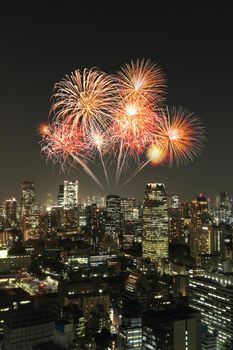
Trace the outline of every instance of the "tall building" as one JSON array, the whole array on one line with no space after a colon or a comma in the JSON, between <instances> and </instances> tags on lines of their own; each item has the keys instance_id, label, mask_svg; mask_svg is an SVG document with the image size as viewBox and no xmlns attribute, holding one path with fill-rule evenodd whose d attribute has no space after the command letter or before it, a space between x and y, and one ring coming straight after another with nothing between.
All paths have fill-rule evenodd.
<instances>
[{"instance_id":1,"label":"tall building","mask_svg":"<svg viewBox=\"0 0 233 350\"><path fill-rule=\"evenodd\" d=\"M5 222L4 224L5 228L13 228L17 227L17 200L14 198L12 198L5 201Z\"/></svg>"},{"instance_id":2,"label":"tall building","mask_svg":"<svg viewBox=\"0 0 233 350\"><path fill-rule=\"evenodd\" d=\"M192 308L201 312L201 321L208 327L208 331L212 334L217 333L217 349L231 349L231 345L233 344L233 326L232 328L233 320L233 274L207 273L203 276L198 276L190 279L188 288L189 300L189 306Z\"/></svg>"},{"instance_id":3,"label":"tall building","mask_svg":"<svg viewBox=\"0 0 233 350\"><path fill-rule=\"evenodd\" d=\"M231 225L227 225L223 223L218 224L220 225L213 225L212 237L211 242L212 253L218 253L222 259L232 259L233 255L232 254L232 238L233 234L232 233L232 229Z\"/></svg>"},{"instance_id":4,"label":"tall building","mask_svg":"<svg viewBox=\"0 0 233 350\"><path fill-rule=\"evenodd\" d=\"M64 207L64 184L60 185L59 186L59 193L57 199L57 205L60 207Z\"/></svg>"},{"instance_id":5,"label":"tall building","mask_svg":"<svg viewBox=\"0 0 233 350\"><path fill-rule=\"evenodd\" d=\"M119 238L120 230L120 214L121 210L120 205L120 196L118 195L108 195L106 198L106 212L105 233L110 236L114 239L118 239Z\"/></svg>"},{"instance_id":6,"label":"tall building","mask_svg":"<svg viewBox=\"0 0 233 350\"><path fill-rule=\"evenodd\" d=\"M148 183L146 187L144 199L142 218L142 228L143 232L142 247L143 257L144 259L148 258L152 261L158 261L163 258L168 258L168 210L167 197L164 184L160 183Z\"/></svg>"},{"instance_id":7,"label":"tall building","mask_svg":"<svg viewBox=\"0 0 233 350\"><path fill-rule=\"evenodd\" d=\"M209 213L209 201L205 198L203 194L199 194L196 198L194 198L191 204L190 213L191 218L190 227L190 242L191 253L192 257L196 258L202 254L209 254L211 251L211 238L212 224L210 224Z\"/></svg>"},{"instance_id":8,"label":"tall building","mask_svg":"<svg viewBox=\"0 0 233 350\"><path fill-rule=\"evenodd\" d=\"M64 209L70 209L77 208L78 206L78 197L79 187L78 180L71 182L73 181L69 181L65 180L64 183Z\"/></svg>"},{"instance_id":9,"label":"tall building","mask_svg":"<svg viewBox=\"0 0 233 350\"><path fill-rule=\"evenodd\" d=\"M23 181L21 184L21 214L22 216L26 214L26 215L31 214L33 210L33 206L35 205L35 186L33 181Z\"/></svg>"}]
</instances>

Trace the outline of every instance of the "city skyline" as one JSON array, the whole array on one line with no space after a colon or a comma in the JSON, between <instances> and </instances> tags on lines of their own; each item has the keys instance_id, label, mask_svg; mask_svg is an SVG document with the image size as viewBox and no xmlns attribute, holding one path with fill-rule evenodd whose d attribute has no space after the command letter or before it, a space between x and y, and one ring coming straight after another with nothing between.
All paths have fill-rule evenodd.
<instances>
[{"instance_id":1,"label":"city skyline","mask_svg":"<svg viewBox=\"0 0 233 350\"><path fill-rule=\"evenodd\" d=\"M94 7L89 12L89 26L83 29L85 8L82 15L78 16L79 26L75 24L75 14L67 7L40 5L35 12L32 7L22 11L16 7L9 9L6 5L1 14L1 20L3 43L3 54L1 58L2 80L1 88L3 121L1 130L2 182L0 193L1 200L14 196L19 197L20 182L28 179L34 181L41 202L48 192L57 195L59 185L66 179L70 180L79 179L81 195L117 193L124 197L131 196L142 199L146 182L163 182L169 192L175 192L184 200L189 200L202 191L206 197L214 198L218 192L227 191L230 195L233 191L231 182L232 174L231 153L228 145L232 128L230 98L233 55L231 34L228 22L227 8L202 8L201 15L196 8L192 13L186 8L175 6L166 13L162 5L157 9L160 14L156 19L144 9L129 18L126 11L121 17L121 27L117 25L119 18L117 12L110 17L108 9L94 16ZM96 66L110 73L126 62L143 57L149 58L158 63L165 72L168 83L168 105L181 105L196 113L203 121L207 131L207 140L206 147L199 158L186 166L170 168L167 166L147 167L122 189L103 192L84 174L74 170L62 174L59 166L55 166L41 158L37 128L41 121L47 121L51 97L54 84L75 69ZM135 23L139 23L141 18L141 25L131 27Z\"/></svg>"}]
</instances>

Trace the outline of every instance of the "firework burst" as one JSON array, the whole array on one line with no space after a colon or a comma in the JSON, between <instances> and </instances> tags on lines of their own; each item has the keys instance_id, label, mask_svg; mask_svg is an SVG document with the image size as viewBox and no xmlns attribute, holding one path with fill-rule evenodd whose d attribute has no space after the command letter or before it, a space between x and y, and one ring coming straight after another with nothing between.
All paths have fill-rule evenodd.
<instances>
[{"instance_id":1,"label":"firework burst","mask_svg":"<svg viewBox=\"0 0 233 350\"><path fill-rule=\"evenodd\" d=\"M177 108L174 107L169 110L168 108L162 111L162 118L160 118L157 126L156 135L156 139L159 146L163 149L166 156L167 161L171 164L175 162L177 166L184 164L190 161L193 161L195 157L199 156L204 146L205 136L205 130L203 125L201 121L195 114L188 111L188 110L181 107Z\"/></svg>"},{"instance_id":2,"label":"firework burst","mask_svg":"<svg viewBox=\"0 0 233 350\"><path fill-rule=\"evenodd\" d=\"M159 66L149 60L142 59L142 60L137 59L135 63L132 60L130 64L125 64L117 74L118 81L121 95L125 100L136 99L143 102L148 101L152 102L154 104L160 104L164 97L166 86L165 78L164 74Z\"/></svg>"},{"instance_id":3,"label":"firework burst","mask_svg":"<svg viewBox=\"0 0 233 350\"><path fill-rule=\"evenodd\" d=\"M113 82L113 77L95 68L89 69L84 69L83 73L79 70L74 71L70 76L67 75L65 79L55 85L54 94L52 98L52 103L51 112L54 116L54 120L60 120L73 126L81 126L85 132L91 127L94 128L104 129L111 123L112 113L115 105L116 93L116 88Z\"/></svg>"}]
</instances>

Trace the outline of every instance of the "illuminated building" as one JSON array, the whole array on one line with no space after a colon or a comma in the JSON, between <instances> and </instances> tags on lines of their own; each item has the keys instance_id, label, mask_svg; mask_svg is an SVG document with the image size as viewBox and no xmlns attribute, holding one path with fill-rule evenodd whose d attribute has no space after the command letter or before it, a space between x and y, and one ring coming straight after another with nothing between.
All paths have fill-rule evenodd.
<instances>
[{"instance_id":1,"label":"illuminated building","mask_svg":"<svg viewBox=\"0 0 233 350\"><path fill-rule=\"evenodd\" d=\"M57 205L60 207L64 207L64 183L63 185L59 185L59 193L57 199Z\"/></svg>"},{"instance_id":2,"label":"illuminated building","mask_svg":"<svg viewBox=\"0 0 233 350\"><path fill-rule=\"evenodd\" d=\"M31 298L28 292L27 292L21 288L1 288L0 291L0 343L2 339L4 331L4 323L7 318L12 310L15 310L20 308L27 304L31 304Z\"/></svg>"},{"instance_id":3,"label":"illuminated building","mask_svg":"<svg viewBox=\"0 0 233 350\"><path fill-rule=\"evenodd\" d=\"M222 223L218 225L213 225L212 239L211 244L212 242L212 252L214 253L218 253L222 259L232 259L232 227L223 223Z\"/></svg>"},{"instance_id":4,"label":"illuminated building","mask_svg":"<svg viewBox=\"0 0 233 350\"><path fill-rule=\"evenodd\" d=\"M209 215L209 201L201 194L192 201L191 205L190 214L191 218L190 227L190 243L191 253L192 257L196 258L202 254L211 254L211 242L212 228L212 224L210 224Z\"/></svg>"},{"instance_id":5,"label":"illuminated building","mask_svg":"<svg viewBox=\"0 0 233 350\"><path fill-rule=\"evenodd\" d=\"M102 305L106 313L109 313L110 309L110 296L108 290L107 292L107 287L106 283L99 283L94 280L82 280L78 282L73 282L61 281L59 287L60 297L63 301L62 302L64 306L70 306L75 305L79 307L83 312L83 316L88 320L92 311L94 311L98 305Z\"/></svg>"},{"instance_id":6,"label":"illuminated building","mask_svg":"<svg viewBox=\"0 0 233 350\"><path fill-rule=\"evenodd\" d=\"M205 275L194 277L190 279L188 288L189 302L190 307L201 312L201 321L208 327L208 331L212 334L216 331L218 335L217 339L218 349L229 348L233 340L233 330L232 326L233 322L233 274L205 273Z\"/></svg>"},{"instance_id":7,"label":"illuminated building","mask_svg":"<svg viewBox=\"0 0 233 350\"><path fill-rule=\"evenodd\" d=\"M216 206L213 211L214 216L214 220L217 225L221 223L225 223L227 224L231 222L232 220L232 205L228 195L227 192L220 192L216 197Z\"/></svg>"},{"instance_id":8,"label":"illuminated building","mask_svg":"<svg viewBox=\"0 0 233 350\"><path fill-rule=\"evenodd\" d=\"M64 183L64 209L73 209L77 207L78 207L78 197L79 189L78 180L74 181L75 182L65 180Z\"/></svg>"},{"instance_id":9,"label":"illuminated building","mask_svg":"<svg viewBox=\"0 0 233 350\"><path fill-rule=\"evenodd\" d=\"M0 273L4 273L12 271L16 271L18 272L21 268L25 268L28 269L30 265L31 261L31 256L29 255L10 255L6 256L0 257Z\"/></svg>"},{"instance_id":10,"label":"illuminated building","mask_svg":"<svg viewBox=\"0 0 233 350\"><path fill-rule=\"evenodd\" d=\"M142 350L142 322L141 311L137 302L128 300L122 307L121 322L119 329L117 344L117 349L122 350Z\"/></svg>"},{"instance_id":11,"label":"illuminated building","mask_svg":"<svg viewBox=\"0 0 233 350\"><path fill-rule=\"evenodd\" d=\"M17 227L17 200L14 198L12 198L5 201L5 220L4 224L5 228L13 228Z\"/></svg>"},{"instance_id":12,"label":"illuminated building","mask_svg":"<svg viewBox=\"0 0 233 350\"><path fill-rule=\"evenodd\" d=\"M5 322L4 332L3 347L5 350L9 350L28 349L35 345L45 343L53 340L54 336L54 316L49 309L44 310L42 309L38 310L34 310L31 308L27 310L14 310L8 317Z\"/></svg>"},{"instance_id":13,"label":"illuminated building","mask_svg":"<svg viewBox=\"0 0 233 350\"><path fill-rule=\"evenodd\" d=\"M118 195L108 195L106 198L106 213L105 230L105 234L111 237L112 241L112 248L115 249L119 246L120 225L120 196Z\"/></svg>"},{"instance_id":14,"label":"illuminated building","mask_svg":"<svg viewBox=\"0 0 233 350\"><path fill-rule=\"evenodd\" d=\"M169 194L168 197L168 209L179 209L179 199L178 195L173 194Z\"/></svg>"},{"instance_id":15,"label":"illuminated building","mask_svg":"<svg viewBox=\"0 0 233 350\"><path fill-rule=\"evenodd\" d=\"M86 212L84 204L79 204L78 207L78 223L79 227L85 227L86 225Z\"/></svg>"},{"instance_id":16,"label":"illuminated building","mask_svg":"<svg viewBox=\"0 0 233 350\"><path fill-rule=\"evenodd\" d=\"M21 184L21 216L25 215L25 214L27 215L32 212L33 208L33 207L35 204L35 186L33 181L23 181Z\"/></svg>"},{"instance_id":17,"label":"illuminated building","mask_svg":"<svg viewBox=\"0 0 233 350\"><path fill-rule=\"evenodd\" d=\"M147 183L144 199L142 218L142 226L143 234L142 245L143 257L144 259L148 258L152 261L157 261L160 259L168 257L168 211L167 198L164 184L158 183Z\"/></svg>"},{"instance_id":18,"label":"illuminated building","mask_svg":"<svg viewBox=\"0 0 233 350\"><path fill-rule=\"evenodd\" d=\"M133 216L134 212L133 210L135 206L135 199L133 198L122 198L120 199L121 213L121 218L122 222L128 221L132 221L133 220Z\"/></svg>"},{"instance_id":19,"label":"illuminated building","mask_svg":"<svg viewBox=\"0 0 233 350\"><path fill-rule=\"evenodd\" d=\"M217 334L214 334L206 333L203 338L202 343L202 350L217 350Z\"/></svg>"},{"instance_id":20,"label":"illuminated building","mask_svg":"<svg viewBox=\"0 0 233 350\"><path fill-rule=\"evenodd\" d=\"M143 323L143 341L142 350L147 350L201 350L200 337L200 313L188 308L173 308L175 309L161 310L149 310L144 312L142 317Z\"/></svg>"},{"instance_id":21,"label":"illuminated building","mask_svg":"<svg viewBox=\"0 0 233 350\"><path fill-rule=\"evenodd\" d=\"M22 221L21 222L22 226L23 238L24 241L31 237L35 237L36 233L37 233L39 228L40 212L40 208L36 205L35 198L35 186L33 181L23 181L21 184L21 217Z\"/></svg>"},{"instance_id":22,"label":"illuminated building","mask_svg":"<svg viewBox=\"0 0 233 350\"><path fill-rule=\"evenodd\" d=\"M92 196L92 203L96 204L98 208L102 208L105 207L105 197L97 195L93 195L95 196Z\"/></svg>"}]
</instances>

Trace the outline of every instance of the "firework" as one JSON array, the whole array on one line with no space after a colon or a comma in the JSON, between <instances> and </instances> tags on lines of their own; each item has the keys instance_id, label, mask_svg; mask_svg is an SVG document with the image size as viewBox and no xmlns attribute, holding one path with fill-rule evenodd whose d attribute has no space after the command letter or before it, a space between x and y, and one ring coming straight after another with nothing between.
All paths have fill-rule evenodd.
<instances>
[{"instance_id":1,"label":"firework","mask_svg":"<svg viewBox=\"0 0 233 350\"><path fill-rule=\"evenodd\" d=\"M47 158L60 163L63 170L67 165L80 167L101 187L103 186L91 170L92 164L101 165L108 185L110 185L110 177L107 171L111 169L115 174L115 185L117 186L123 170L128 171L129 167L132 171L123 186L136 176L147 164L156 165L166 162L179 165L192 161L202 150L205 138L204 128L199 118L181 107L169 109L162 106L166 87L164 74L158 65L148 60L138 60L124 65L114 77L94 68L75 71L55 85L50 112L52 120L49 124L42 123L39 127L39 132L41 136L41 151Z\"/></svg>"},{"instance_id":2,"label":"firework","mask_svg":"<svg viewBox=\"0 0 233 350\"><path fill-rule=\"evenodd\" d=\"M200 119L192 113L185 109L181 107L177 108L173 107L170 111L168 108L162 111L162 118L160 118L157 127L156 134L157 144L163 149L167 159L170 165L175 162L178 166L182 164L185 164L189 161L193 161L195 157L199 155L204 145L205 135L204 137L205 131L203 125Z\"/></svg>"},{"instance_id":3,"label":"firework","mask_svg":"<svg viewBox=\"0 0 233 350\"><path fill-rule=\"evenodd\" d=\"M153 63L149 60L142 59L142 60L137 59L135 63L132 60L130 64L125 64L117 74L120 91L121 96L127 101L132 98L136 99L143 102L148 101L158 104L163 100L165 91L166 85L164 74L159 66L155 63Z\"/></svg>"},{"instance_id":4,"label":"firework","mask_svg":"<svg viewBox=\"0 0 233 350\"><path fill-rule=\"evenodd\" d=\"M83 130L87 131L89 127L105 129L110 124L114 107L116 95L116 88L113 82L113 77L95 68L89 70L84 68L83 74L80 70L76 70L69 76L67 75L65 79L55 85L54 94L52 98L53 103L50 112L54 114L54 120L60 120L73 126L82 126Z\"/></svg>"}]
</instances>

